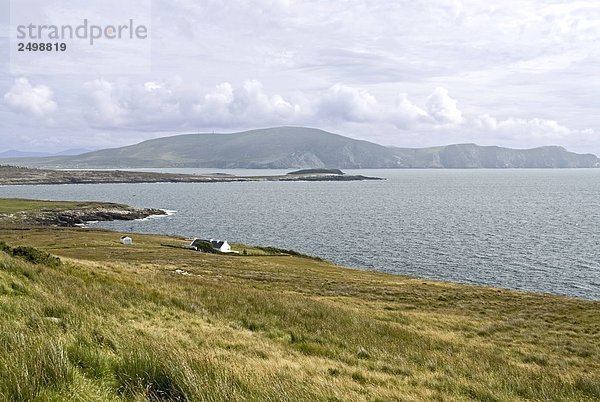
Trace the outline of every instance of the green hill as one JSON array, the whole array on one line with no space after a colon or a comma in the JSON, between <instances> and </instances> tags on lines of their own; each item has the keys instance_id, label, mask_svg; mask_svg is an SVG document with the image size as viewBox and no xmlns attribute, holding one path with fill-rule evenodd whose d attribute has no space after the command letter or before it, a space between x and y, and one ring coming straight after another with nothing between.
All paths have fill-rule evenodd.
<instances>
[{"instance_id":1,"label":"green hill","mask_svg":"<svg viewBox=\"0 0 600 402\"><path fill-rule=\"evenodd\" d=\"M125 147L92 152L76 156L62 156L58 157L3 159L3 163L24 166L69 168L132 168L155 167L222 168L338 168L342 169L361 168L505 168L510 167L529 168L600 167L600 159L591 154L583 155L571 153L560 147L543 147L530 150L518 150L496 147L483 147L472 144L463 144L440 147L414 149L387 147L365 141L361 141L316 129L297 127L278 127L230 134L189 134L160 138Z\"/></svg>"}]
</instances>

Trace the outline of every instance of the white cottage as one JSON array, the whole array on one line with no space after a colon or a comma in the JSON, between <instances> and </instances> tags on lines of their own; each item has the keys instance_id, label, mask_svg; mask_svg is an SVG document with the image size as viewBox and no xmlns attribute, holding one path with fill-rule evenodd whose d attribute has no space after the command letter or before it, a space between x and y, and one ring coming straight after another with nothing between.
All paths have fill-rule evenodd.
<instances>
[{"instance_id":1,"label":"white cottage","mask_svg":"<svg viewBox=\"0 0 600 402\"><path fill-rule=\"evenodd\" d=\"M223 253L236 253L231 248L231 247L227 241L215 240L213 239L207 240L195 238L187 248L198 250L202 250L206 246L210 246L215 250L219 251Z\"/></svg>"},{"instance_id":2,"label":"white cottage","mask_svg":"<svg viewBox=\"0 0 600 402\"><path fill-rule=\"evenodd\" d=\"M121 244L126 245L132 245L133 243L133 241L131 237L127 236L122 236L120 239Z\"/></svg>"},{"instance_id":3,"label":"white cottage","mask_svg":"<svg viewBox=\"0 0 600 402\"><path fill-rule=\"evenodd\" d=\"M210 239L210 242L213 248L220 251L224 253L228 253L232 252L231 248L227 241L223 241Z\"/></svg>"}]
</instances>

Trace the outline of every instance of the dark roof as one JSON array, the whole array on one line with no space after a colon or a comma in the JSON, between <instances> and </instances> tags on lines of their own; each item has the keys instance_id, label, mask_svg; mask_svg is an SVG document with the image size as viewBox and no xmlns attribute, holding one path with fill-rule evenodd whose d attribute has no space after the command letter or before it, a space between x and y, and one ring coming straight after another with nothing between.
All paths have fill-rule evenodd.
<instances>
[{"instance_id":1,"label":"dark roof","mask_svg":"<svg viewBox=\"0 0 600 402\"><path fill-rule=\"evenodd\" d=\"M201 243L208 244L210 244L210 242L209 240L199 239L194 239L190 246L196 246Z\"/></svg>"},{"instance_id":2,"label":"dark roof","mask_svg":"<svg viewBox=\"0 0 600 402\"><path fill-rule=\"evenodd\" d=\"M216 249L220 249L221 247L225 242L226 241L219 241L200 239L194 239L190 246L195 247L197 247L200 243L212 245L211 246Z\"/></svg>"}]
</instances>

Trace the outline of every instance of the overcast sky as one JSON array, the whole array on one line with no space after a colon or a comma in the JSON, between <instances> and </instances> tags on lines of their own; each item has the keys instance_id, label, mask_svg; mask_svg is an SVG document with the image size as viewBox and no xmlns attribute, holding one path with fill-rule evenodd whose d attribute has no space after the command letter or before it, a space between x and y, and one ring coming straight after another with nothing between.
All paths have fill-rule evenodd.
<instances>
[{"instance_id":1,"label":"overcast sky","mask_svg":"<svg viewBox=\"0 0 600 402\"><path fill-rule=\"evenodd\" d=\"M416 147L470 142L523 148L554 144L579 152L600 153L600 1L504 0L500 2L459 0L404 1L400 0L346 0L342 1L248 0L152 0L152 52L150 73L129 74L127 60L115 57L118 74L11 74L8 36L11 31L8 0L0 0L0 150L58 151L70 148L98 149L125 145L156 137L191 132L227 132L281 125L299 125L323 128L336 133L388 145ZM60 11L62 0L51 2L54 9Z\"/></svg>"}]
</instances>

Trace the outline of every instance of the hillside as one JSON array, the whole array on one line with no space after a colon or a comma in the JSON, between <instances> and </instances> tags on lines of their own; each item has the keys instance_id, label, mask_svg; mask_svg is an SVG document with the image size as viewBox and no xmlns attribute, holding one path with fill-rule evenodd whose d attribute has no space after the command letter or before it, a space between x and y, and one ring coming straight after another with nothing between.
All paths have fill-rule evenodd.
<instances>
[{"instance_id":1,"label":"hillside","mask_svg":"<svg viewBox=\"0 0 600 402\"><path fill-rule=\"evenodd\" d=\"M68 167L84 168L89 167L198 167L223 168L278 168L335 167L339 168L382 167L397 166L397 159L391 149L372 143L356 140L314 129L283 127L230 134L191 134L160 138L121 148L103 150L72 157L29 159L19 159L11 161L18 165Z\"/></svg>"},{"instance_id":2,"label":"hillside","mask_svg":"<svg viewBox=\"0 0 600 402\"><path fill-rule=\"evenodd\" d=\"M576 154L557 146L550 146L521 150L491 146L480 146L473 144L459 144L440 147L417 149L394 148L398 157L402 160L406 167L421 168L583 168L600 167L600 159L591 154Z\"/></svg>"},{"instance_id":3,"label":"hillside","mask_svg":"<svg viewBox=\"0 0 600 402\"><path fill-rule=\"evenodd\" d=\"M3 224L0 233L0 279L0 399L15 401L144 401L424 401L457 400L505 401L535 400L554 401L594 401L600 399L600 303L571 298L429 281L343 268L318 260L292 256L264 256L264 250L237 244L232 245L241 255L206 254L180 248L188 242L176 237L133 234L134 246L119 245L120 233L69 228L19 227L12 229Z\"/></svg>"},{"instance_id":4,"label":"hillside","mask_svg":"<svg viewBox=\"0 0 600 402\"><path fill-rule=\"evenodd\" d=\"M146 167L229 168L271 168L276 169L299 168L338 168L342 169L375 168L558 168L600 167L600 159L590 154L582 155L571 153L560 147L544 147L528 150L518 150L496 147L484 147L471 144L463 144L440 147L414 149L387 147L365 141L356 140L316 129L297 127L279 127L228 134L191 134L160 138L125 147L92 152L81 155L56 157L3 159L2 163L24 166L69 168L142 168Z\"/></svg>"}]
</instances>

